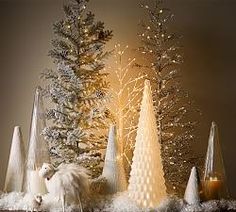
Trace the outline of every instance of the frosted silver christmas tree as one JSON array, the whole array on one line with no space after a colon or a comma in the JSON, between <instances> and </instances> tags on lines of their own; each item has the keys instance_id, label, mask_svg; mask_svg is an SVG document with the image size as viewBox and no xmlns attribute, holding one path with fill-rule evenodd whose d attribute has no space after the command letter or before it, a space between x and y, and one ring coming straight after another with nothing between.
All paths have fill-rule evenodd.
<instances>
[{"instance_id":1,"label":"frosted silver christmas tree","mask_svg":"<svg viewBox=\"0 0 236 212\"><path fill-rule=\"evenodd\" d=\"M207 155L206 154L205 166L204 177L203 181L204 195L206 199L206 200L215 199L228 198L229 194L227 186L225 170L224 165L219 138L217 126L215 122L212 122L208 144Z\"/></svg>"},{"instance_id":2,"label":"frosted silver christmas tree","mask_svg":"<svg viewBox=\"0 0 236 212\"><path fill-rule=\"evenodd\" d=\"M137 133L132 165L131 170L128 189L129 197L133 200L139 205L144 208L151 208L155 206L167 197L166 189L163 168L160 147L154 111L150 82L146 79L144 90L143 97L141 105L141 110L139 120Z\"/></svg>"},{"instance_id":3,"label":"frosted silver christmas tree","mask_svg":"<svg viewBox=\"0 0 236 212\"><path fill-rule=\"evenodd\" d=\"M191 171L191 173L188 182L185 192L184 199L189 205L199 205L200 203L199 188L199 184L200 182L198 172L196 167L193 167Z\"/></svg>"},{"instance_id":4,"label":"frosted silver christmas tree","mask_svg":"<svg viewBox=\"0 0 236 212\"><path fill-rule=\"evenodd\" d=\"M33 109L32 116L29 141L28 152L26 172L26 176L25 187L27 192L36 193L45 193L46 189L45 184L43 179L39 177L38 172L38 171L45 162L50 162L49 153L49 149L47 144L42 134L42 130L44 129L46 124L45 123L44 110L42 97L41 93L41 89L42 88L38 87L35 93Z\"/></svg>"},{"instance_id":5,"label":"frosted silver christmas tree","mask_svg":"<svg viewBox=\"0 0 236 212\"><path fill-rule=\"evenodd\" d=\"M50 151L53 155L52 161L57 165L64 162L69 163L73 162L81 165L90 170L92 179L100 176L102 172L103 157L102 153L105 148L107 143L106 130L110 125L112 118L111 111L107 108L107 104L109 97L109 83L106 79L107 73L103 71L105 65L105 61L110 54L105 48L107 43L112 37L113 32L107 29L102 21L97 20L97 16L88 9L88 0L70 0L65 2L64 8L64 17L53 24L54 34L55 36L52 42L53 48L48 52L58 69L49 69L43 74L46 84L45 89L50 105L47 112L46 117L50 124L45 128L44 133L45 137L50 145Z\"/></svg>"},{"instance_id":6,"label":"frosted silver christmas tree","mask_svg":"<svg viewBox=\"0 0 236 212\"><path fill-rule=\"evenodd\" d=\"M25 152L24 143L23 143L21 130L19 126L16 126L14 129L12 140L11 148L9 158L6 176L4 188L5 193L6 192L14 192L12 191L20 192L22 191L23 185L24 174L25 166Z\"/></svg>"},{"instance_id":7,"label":"frosted silver christmas tree","mask_svg":"<svg viewBox=\"0 0 236 212\"><path fill-rule=\"evenodd\" d=\"M110 126L109 135L106 153L104 166L102 176L106 178L107 180L107 192L110 193L114 193L124 191L127 189L127 183L124 166L123 163L123 157L121 157L121 153L117 141L117 137L116 128L114 125Z\"/></svg>"}]
</instances>

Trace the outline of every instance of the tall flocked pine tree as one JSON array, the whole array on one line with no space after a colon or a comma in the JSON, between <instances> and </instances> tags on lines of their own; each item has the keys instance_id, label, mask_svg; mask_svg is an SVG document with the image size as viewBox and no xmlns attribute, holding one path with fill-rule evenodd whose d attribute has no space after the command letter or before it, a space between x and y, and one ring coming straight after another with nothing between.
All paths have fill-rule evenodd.
<instances>
[{"instance_id":1,"label":"tall flocked pine tree","mask_svg":"<svg viewBox=\"0 0 236 212\"><path fill-rule=\"evenodd\" d=\"M46 116L48 121L52 125L44 129L43 133L50 144L52 157L55 163L68 162L76 162L88 168L92 171L93 177L98 176L101 172L100 162L102 161L101 149L105 149L106 145L106 137L104 129L108 128L110 113L105 104L108 96L107 92L109 85L104 78L108 75L100 71L104 69L104 60L110 53L104 50L105 43L112 38L112 31L105 29L103 21L95 21L95 17L93 13L87 11L86 6L89 0L74 0L64 6L65 18L54 24L54 32L56 37L52 42L53 48L49 53L57 66L57 70L47 70L42 76L46 81L45 92L51 103L52 107L48 109Z\"/></svg>"},{"instance_id":2,"label":"tall flocked pine tree","mask_svg":"<svg viewBox=\"0 0 236 212\"><path fill-rule=\"evenodd\" d=\"M172 22L173 15L169 9L163 7L162 0L154 0L152 5L141 4L141 6L147 14L147 20L142 21L142 31L140 34L142 45L140 52L145 56L144 67L150 70L150 75L152 78L152 86L154 90L154 101L157 118L157 125L161 148L166 184L168 193L183 194L185 184L188 178L188 174L192 166L197 163L192 150L191 149L194 138L193 133L196 122L189 119L189 115L195 110L190 108L192 108L192 102L185 91L182 88L180 81L180 73L179 66L183 61L182 57L180 53L179 36L168 29L168 25Z\"/></svg>"}]
</instances>

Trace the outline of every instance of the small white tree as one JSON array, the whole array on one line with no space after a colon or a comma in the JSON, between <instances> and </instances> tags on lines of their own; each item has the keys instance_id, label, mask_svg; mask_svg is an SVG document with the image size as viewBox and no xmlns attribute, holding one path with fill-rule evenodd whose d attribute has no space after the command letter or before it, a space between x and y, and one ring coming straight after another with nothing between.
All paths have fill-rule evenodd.
<instances>
[{"instance_id":1,"label":"small white tree","mask_svg":"<svg viewBox=\"0 0 236 212\"><path fill-rule=\"evenodd\" d=\"M10 151L8 164L5 182L4 189L5 192L14 192L12 191L20 192L22 191L24 175L25 161L25 151L21 130L19 126L15 126L12 139L11 149Z\"/></svg>"},{"instance_id":2,"label":"small white tree","mask_svg":"<svg viewBox=\"0 0 236 212\"><path fill-rule=\"evenodd\" d=\"M121 154L117 140L116 128L113 124L110 128L109 133L108 143L106 153L104 166L102 176L106 178L107 180L107 192L110 193L114 193L123 191L127 189L127 183L123 162L123 157L122 159Z\"/></svg>"},{"instance_id":3,"label":"small white tree","mask_svg":"<svg viewBox=\"0 0 236 212\"><path fill-rule=\"evenodd\" d=\"M41 92L41 88L39 86L36 90L35 95L31 123L30 134L28 150L27 165L26 175L25 188L27 192L36 193L45 193L46 189L45 184L43 179L39 177L38 172L38 171L45 162L50 162L49 155L49 149L47 144L42 134L42 131L45 127L45 121L43 104Z\"/></svg>"},{"instance_id":4,"label":"small white tree","mask_svg":"<svg viewBox=\"0 0 236 212\"><path fill-rule=\"evenodd\" d=\"M133 200L139 205L144 208L151 208L157 205L167 196L164 175L161 154L160 146L158 136L155 116L154 111L150 82L146 79L145 83L140 115L135 146L132 167L131 165L131 170L128 189L129 197Z\"/></svg>"},{"instance_id":5,"label":"small white tree","mask_svg":"<svg viewBox=\"0 0 236 212\"><path fill-rule=\"evenodd\" d=\"M191 171L191 173L188 182L185 192L184 199L189 205L196 205L200 204L199 187L199 178L198 173L196 167L193 167Z\"/></svg>"}]
</instances>

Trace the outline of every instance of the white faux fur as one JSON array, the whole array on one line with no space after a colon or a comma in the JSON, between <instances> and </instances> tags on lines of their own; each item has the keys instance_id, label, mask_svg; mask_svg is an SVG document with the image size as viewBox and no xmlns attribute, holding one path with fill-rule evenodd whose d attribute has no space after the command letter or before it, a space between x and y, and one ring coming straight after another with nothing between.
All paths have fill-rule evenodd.
<instances>
[{"instance_id":1,"label":"white faux fur","mask_svg":"<svg viewBox=\"0 0 236 212\"><path fill-rule=\"evenodd\" d=\"M65 203L70 204L79 204L81 207L81 212L82 210L81 198L86 199L88 198L89 194L89 181L86 169L78 165L74 164L61 164L58 168L54 168L51 164L46 163L45 162L39 172L40 176L41 176L46 179L45 180L46 186L49 193L50 193L59 200L61 201L63 207L63 211L64 211Z\"/></svg>"},{"instance_id":2,"label":"white faux fur","mask_svg":"<svg viewBox=\"0 0 236 212\"><path fill-rule=\"evenodd\" d=\"M148 212L152 211L159 212L205 212L228 211L236 211L236 201L232 200L228 200L212 201L204 202L197 206L193 205L189 205L185 204L184 200L173 198L167 199L161 204L154 209L148 210L144 210L139 207L136 203L129 198L127 192L123 192L112 196L101 196L97 198L90 199L89 203L86 208L86 211L92 211L96 212L100 211L113 212ZM0 211L13 210L25 210L23 211L31 210L32 206L34 206L34 201L33 203L35 197L30 194L18 193L14 192L8 193L0 193ZM39 209L40 211L57 212L62 212L60 204L57 200L55 200L54 196L50 194L42 195L42 203ZM79 206L71 205L66 207L66 212L77 212L81 209Z\"/></svg>"}]
</instances>

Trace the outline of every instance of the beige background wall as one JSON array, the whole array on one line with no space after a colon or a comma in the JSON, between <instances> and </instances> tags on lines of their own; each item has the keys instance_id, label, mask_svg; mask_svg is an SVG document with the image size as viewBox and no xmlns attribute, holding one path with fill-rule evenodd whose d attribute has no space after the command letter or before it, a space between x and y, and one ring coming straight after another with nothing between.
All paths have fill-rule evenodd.
<instances>
[{"instance_id":1,"label":"beige background wall","mask_svg":"<svg viewBox=\"0 0 236 212\"><path fill-rule=\"evenodd\" d=\"M186 62L183 67L183 79L185 88L189 90L203 114L197 133L196 152L205 148L208 137L210 123L213 119L218 123L219 127L228 178L233 196L236 196L236 170L234 158L236 153L235 135L236 101L236 90L235 53L236 36L235 17L236 1L224 0L166 0L168 6L172 7L176 20L173 28L179 30L184 36L183 42ZM39 74L44 68L51 67L52 63L46 52L50 49L50 41L53 37L52 30L52 23L62 17L62 0L0 0L0 120L0 189L3 185L12 132L14 125L21 125L25 142L28 138L28 134L34 88L40 83ZM136 48L138 44L137 35L138 29L137 24L142 17L142 13L138 6L138 0L91 0L90 6L99 19L105 20L107 26L114 30L115 37L109 45L110 48L117 42Z\"/></svg>"}]
</instances>

